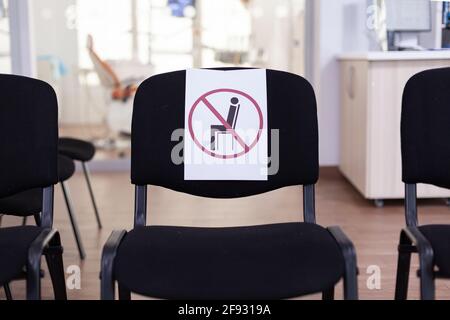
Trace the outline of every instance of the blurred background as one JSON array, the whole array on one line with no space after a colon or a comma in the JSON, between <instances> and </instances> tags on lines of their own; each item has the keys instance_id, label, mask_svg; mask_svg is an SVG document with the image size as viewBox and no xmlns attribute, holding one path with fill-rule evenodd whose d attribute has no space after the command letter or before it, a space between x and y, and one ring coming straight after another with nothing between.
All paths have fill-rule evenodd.
<instances>
[{"instance_id":1,"label":"blurred background","mask_svg":"<svg viewBox=\"0 0 450 320\"><path fill-rule=\"evenodd\" d=\"M29 39L32 44L33 73L37 77L50 83L55 89L59 98L61 134L92 140L102 152L98 152L97 160L128 159L131 114L134 91L141 81L155 74L169 71L197 67L244 66L269 67L290 71L300 74L304 74L304 26L305 0L248 1L240 0L67 0L12 1L2 0L0 6L0 72L11 72L8 12L13 13L17 10L21 18L28 17L30 35L23 35L22 41ZM20 32L24 32L24 26L20 26Z\"/></svg>"},{"instance_id":2,"label":"blurred background","mask_svg":"<svg viewBox=\"0 0 450 320\"><path fill-rule=\"evenodd\" d=\"M98 149L92 170L128 169L129 163L129 140L133 95L140 82L152 75L178 69L229 66L251 66L284 70L305 76L313 85L317 94L320 131L320 162L322 166L339 166L342 151L341 134L342 89L341 69L343 55L365 54L391 50L428 50L423 52L421 60L433 58L434 50L450 47L449 3L445 1L415 0L150 0L0 0L0 72L28 75L47 81L55 88L59 98L61 135L77 137L95 142Z\"/></svg>"}]
</instances>

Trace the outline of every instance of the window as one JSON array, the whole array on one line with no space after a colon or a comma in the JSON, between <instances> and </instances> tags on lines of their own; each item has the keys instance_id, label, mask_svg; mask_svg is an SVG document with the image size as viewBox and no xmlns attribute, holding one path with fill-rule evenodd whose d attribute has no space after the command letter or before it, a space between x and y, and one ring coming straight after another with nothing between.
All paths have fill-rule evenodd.
<instances>
[{"instance_id":1,"label":"window","mask_svg":"<svg viewBox=\"0 0 450 320\"><path fill-rule=\"evenodd\" d=\"M92 66L86 47L87 36L90 34L93 36L96 50L100 53L102 58L108 60L130 60L133 58L132 45L132 36L131 31L132 23L131 6L129 0L115 0L113 6L110 0L78 0L76 3L77 19L79 58L79 67L86 68Z\"/></svg>"}]
</instances>

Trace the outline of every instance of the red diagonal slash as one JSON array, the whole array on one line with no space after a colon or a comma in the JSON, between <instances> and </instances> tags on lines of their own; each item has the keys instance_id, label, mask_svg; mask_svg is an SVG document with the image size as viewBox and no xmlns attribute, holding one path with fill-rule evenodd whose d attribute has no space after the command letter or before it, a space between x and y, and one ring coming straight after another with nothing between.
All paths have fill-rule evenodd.
<instances>
[{"instance_id":1,"label":"red diagonal slash","mask_svg":"<svg viewBox=\"0 0 450 320\"><path fill-rule=\"evenodd\" d=\"M217 118L221 123L233 136L244 149L246 153L247 152L249 151L250 147L246 145L246 144L236 132L230 125L220 114L208 100L204 97L203 96L202 101L208 108Z\"/></svg>"}]
</instances>

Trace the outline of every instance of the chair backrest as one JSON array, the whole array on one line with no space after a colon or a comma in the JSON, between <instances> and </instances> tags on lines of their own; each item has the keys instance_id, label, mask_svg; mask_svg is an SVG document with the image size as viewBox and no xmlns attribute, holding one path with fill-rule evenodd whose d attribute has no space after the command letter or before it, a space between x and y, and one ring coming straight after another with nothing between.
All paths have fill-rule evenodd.
<instances>
[{"instance_id":1,"label":"chair backrest","mask_svg":"<svg viewBox=\"0 0 450 320\"><path fill-rule=\"evenodd\" d=\"M0 197L5 197L26 190L39 187L46 188L58 182L57 166L58 116L56 95L50 85L42 81L20 76L8 75L0 75Z\"/></svg>"},{"instance_id":2,"label":"chair backrest","mask_svg":"<svg viewBox=\"0 0 450 320\"><path fill-rule=\"evenodd\" d=\"M408 82L404 90L401 121L402 158L403 166L403 181L408 184L416 184L421 183L430 184L450 189L450 68L444 68L425 71L414 75Z\"/></svg>"},{"instance_id":3,"label":"chair backrest","mask_svg":"<svg viewBox=\"0 0 450 320\"><path fill-rule=\"evenodd\" d=\"M151 77L141 84L136 94L133 113L132 136L132 158L131 177L132 183L138 186L156 185L198 196L217 198L235 198L254 195L292 185L314 185L318 179L318 131L316 101L313 89L304 78L290 73L268 70L267 77L268 130L279 129L279 170L277 174L269 176L267 181L184 181L184 165L175 165L171 158L172 150L179 142L171 139L174 130L185 128L185 104L186 70L162 74ZM271 135L269 130L269 150L271 150Z\"/></svg>"}]
</instances>

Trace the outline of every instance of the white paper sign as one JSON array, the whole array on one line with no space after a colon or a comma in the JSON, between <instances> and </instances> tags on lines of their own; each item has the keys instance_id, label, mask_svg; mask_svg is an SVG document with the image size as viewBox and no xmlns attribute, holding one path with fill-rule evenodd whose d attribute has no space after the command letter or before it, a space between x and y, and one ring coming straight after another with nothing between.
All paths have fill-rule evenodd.
<instances>
[{"instance_id":1,"label":"white paper sign","mask_svg":"<svg viewBox=\"0 0 450 320\"><path fill-rule=\"evenodd\" d=\"M184 174L185 180L224 180L261 181L267 180L268 149L266 69L228 71L206 70L193 69L186 72L185 125L184 154Z\"/></svg>"}]
</instances>

